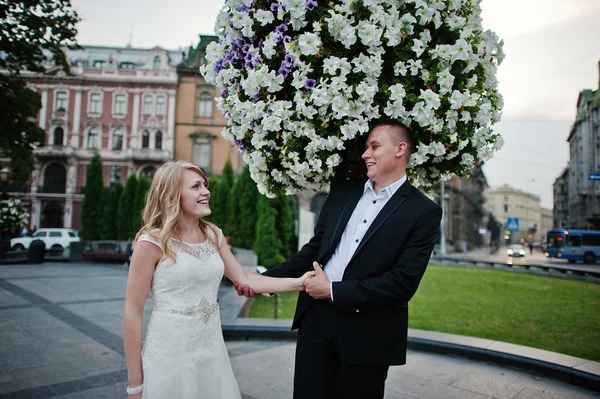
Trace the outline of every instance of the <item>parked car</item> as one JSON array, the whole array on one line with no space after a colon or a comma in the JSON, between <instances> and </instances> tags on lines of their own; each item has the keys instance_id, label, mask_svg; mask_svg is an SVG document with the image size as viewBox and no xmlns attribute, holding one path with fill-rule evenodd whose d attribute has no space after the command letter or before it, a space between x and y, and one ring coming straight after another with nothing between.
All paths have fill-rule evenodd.
<instances>
[{"instance_id":1,"label":"parked car","mask_svg":"<svg viewBox=\"0 0 600 399\"><path fill-rule=\"evenodd\" d=\"M51 249L60 250L69 247L71 242L80 242L79 232L77 230L65 228L40 228L30 237L20 237L11 239L11 248L14 250L24 250L28 249L32 241L39 239L45 243L47 249Z\"/></svg>"},{"instance_id":2,"label":"parked car","mask_svg":"<svg viewBox=\"0 0 600 399\"><path fill-rule=\"evenodd\" d=\"M507 254L508 256L517 257L524 257L526 254L524 246L519 244L514 244L509 246L507 250Z\"/></svg>"}]
</instances>

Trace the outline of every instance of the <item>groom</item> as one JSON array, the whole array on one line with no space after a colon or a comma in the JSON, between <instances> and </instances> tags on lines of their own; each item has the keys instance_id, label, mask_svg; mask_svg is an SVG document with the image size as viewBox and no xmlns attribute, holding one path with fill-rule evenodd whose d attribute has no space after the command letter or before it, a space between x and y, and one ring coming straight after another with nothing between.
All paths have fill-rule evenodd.
<instances>
[{"instance_id":1,"label":"groom","mask_svg":"<svg viewBox=\"0 0 600 399\"><path fill-rule=\"evenodd\" d=\"M406 168L412 147L408 129L396 122L377 125L370 133L362 157L367 166L369 181L343 181L333 186L320 214L312 239L297 253L278 266L263 274L272 277L297 277L314 267L317 275L305 283L305 292L300 292L292 329L299 329L295 362L294 399L343 398L372 399L384 397L385 382L389 366L405 364L408 321L408 302L415 293L426 268L437 238L442 212L440 207L412 186L406 179ZM248 287L235 286L239 294L254 295Z\"/></svg>"}]
</instances>

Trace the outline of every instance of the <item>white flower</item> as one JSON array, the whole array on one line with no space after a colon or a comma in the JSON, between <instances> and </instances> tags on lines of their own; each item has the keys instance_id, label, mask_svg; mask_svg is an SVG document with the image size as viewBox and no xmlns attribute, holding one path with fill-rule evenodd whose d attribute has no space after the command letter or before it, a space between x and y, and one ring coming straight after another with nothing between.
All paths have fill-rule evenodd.
<instances>
[{"instance_id":1,"label":"white flower","mask_svg":"<svg viewBox=\"0 0 600 399\"><path fill-rule=\"evenodd\" d=\"M382 34L382 30L374 25L363 21L359 25L357 31L359 37L362 43L366 46L371 46L376 43L379 43Z\"/></svg>"},{"instance_id":2,"label":"white flower","mask_svg":"<svg viewBox=\"0 0 600 399\"><path fill-rule=\"evenodd\" d=\"M467 166L473 166L475 160L474 156L469 153L463 153L462 156L461 164Z\"/></svg>"},{"instance_id":3,"label":"white flower","mask_svg":"<svg viewBox=\"0 0 600 399\"><path fill-rule=\"evenodd\" d=\"M299 37L298 42L300 49L301 53L306 56L318 54L317 53L319 50L322 43L320 39L317 34L311 33L304 33Z\"/></svg>"},{"instance_id":4,"label":"white flower","mask_svg":"<svg viewBox=\"0 0 600 399\"><path fill-rule=\"evenodd\" d=\"M421 96L420 96L425 102L426 106L434 109L438 109L440 107L441 103L439 96L439 95L434 92L430 89L426 89L428 90L421 90Z\"/></svg>"},{"instance_id":5,"label":"white flower","mask_svg":"<svg viewBox=\"0 0 600 399\"><path fill-rule=\"evenodd\" d=\"M274 21L274 17L272 12L271 11L263 10L258 10L255 14L255 18L260 22L262 26L264 26Z\"/></svg>"},{"instance_id":6,"label":"white flower","mask_svg":"<svg viewBox=\"0 0 600 399\"><path fill-rule=\"evenodd\" d=\"M420 72L419 71L422 67L422 60L415 61L412 59L408 61L409 65L408 65L411 71L411 75L415 76L416 75Z\"/></svg>"},{"instance_id":7,"label":"white flower","mask_svg":"<svg viewBox=\"0 0 600 399\"><path fill-rule=\"evenodd\" d=\"M417 39L413 39L413 45L411 48L412 51L415 52L417 57L420 57L423 52L425 49L425 45L422 40Z\"/></svg>"},{"instance_id":8,"label":"white flower","mask_svg":"<svg viewBox=\"0 0 600 399\"><path fill-rule=\"evenodd\" d=\"M405 63L401 61L398 61L394 66L394 75L397 76L401 75L402 76L406 76L406 75L408 71Z\"/></svg>"},{"instance_id":9,"label":"white flower","mask_svg":"<svg viewBox=\"0 0 600 399\"><path fill-rule=\"evenodd\" d=\"M452 48L451 52L452 56L451 60L453 64L456 60L465 60L465 61L470 59L470 55L472 50L470 44L465 40L461 38L457 40L457 41Z\"/></svg>"}]
</instances>

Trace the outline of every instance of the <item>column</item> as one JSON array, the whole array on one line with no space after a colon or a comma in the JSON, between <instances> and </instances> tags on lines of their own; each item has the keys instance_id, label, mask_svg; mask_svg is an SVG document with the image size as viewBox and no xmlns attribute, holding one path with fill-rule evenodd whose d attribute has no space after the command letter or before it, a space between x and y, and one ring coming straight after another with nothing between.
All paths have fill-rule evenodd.
<instances>
[{"instance_id":1,"label":"column","mask_svg":"<svg viewBox=\"0 0 600 399\"><path fill-rule=\"evenodd\" d=\"M75 101L74 107L73 128L71 139L71 146L75 148L79 147L80 136L81 112L82 92L81 88L76 88Z\"/></svg>"},{"instance_id":2,"label":"column","mask_svg":"<svg viewBox=\"0 0 600 399\"><path fill-rule=\"evenodd\" d=\"M40 228L40 220L41 206L41 202L39 198L35 197L32 200L32 207L31 222L31 226L36 228Z\"/></svg>"},{"instance_id":3,"label":"column","mask_svg":"<svg viewBox=\"0 0 600 399\"><path fill-rule=\"evenodd\" d=\"M131 140L129 147L133 148L137 147L136 139L139 126L140 102L141 94L139 91L135 91L133 105L133 114L131 132L130 134ZM124 146L124 150L128 147L126 143L128 140L123 140L125 141Z\"/></svg>"},{"instance_id":4,"label":"column","mask_svg":"<svg viewBox=\"0 0 600 399\"><path fill-rule=\"evenodd\" d=\"M64 211L63 226L65 228L70 228L72 227L73 203L73 196L69 194L66 198Z\"/></svg>"},{"instance_id":5,"label":"column","mask_svg":"<svg viewBox=\"0 0 600 399\"><path fill-rule=\"evenodd\" d=\"M175 136L175 104L176 100L175 95L175 91L169 91L168 104L168 122L167 131L164 150L165 148L171 155L174 159L174 154L175 150L174 146Z\"/></svg>"},{"instance_id":6,"label":"column","mask_svg":"<svg viewBox=\"0 0 600 399\"><path fill-rule=\"evenodd\" d=\"M42 106L40 110L40 127L44 130L46 130L46 121L47 107L48 93L48 89L43 87L41 95L41 100Z\"/></svg>"}]
</instances>

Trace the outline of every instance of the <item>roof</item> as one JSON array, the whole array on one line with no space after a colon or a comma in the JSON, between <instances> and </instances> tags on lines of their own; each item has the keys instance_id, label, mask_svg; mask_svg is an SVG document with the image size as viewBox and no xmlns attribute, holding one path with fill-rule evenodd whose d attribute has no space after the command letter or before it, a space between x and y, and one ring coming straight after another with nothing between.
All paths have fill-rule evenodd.
<instances>
[{"instance_id":1,"label":"roof","mask_svg":"<svg viewBox=\"0 0 600 399\"><path fill-rule=\"evenodd\" d=\"M105 61L112 57L118 64L125 63L133 63L139 65L152 65L151 53L167 51L169 59L169 64L174 67L183 60L184 55L182 50L168 50L158 46L151 48L143 48L123 47L109 46L81 45L82 49L78 50L63 49L71 64L75 64L79 61L84 61L91 65L96 61Z\"/></svg>"}]
</instances>

